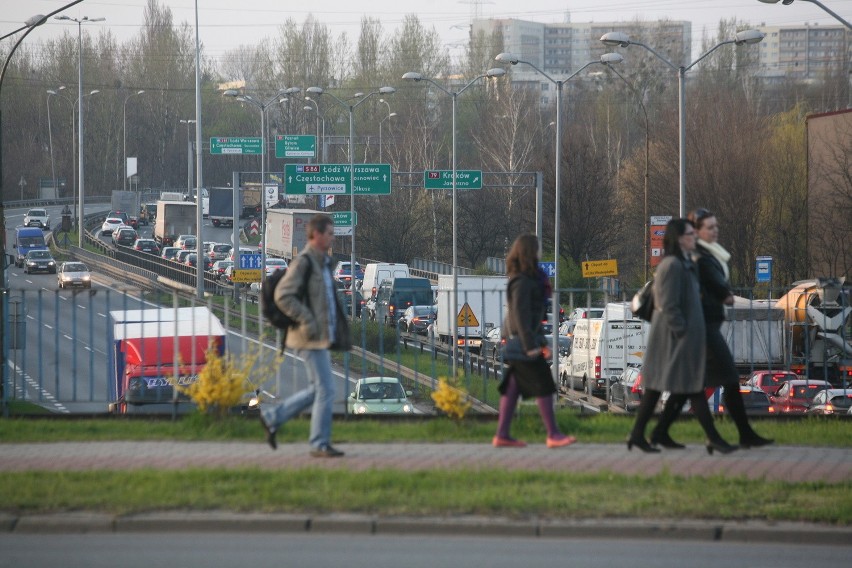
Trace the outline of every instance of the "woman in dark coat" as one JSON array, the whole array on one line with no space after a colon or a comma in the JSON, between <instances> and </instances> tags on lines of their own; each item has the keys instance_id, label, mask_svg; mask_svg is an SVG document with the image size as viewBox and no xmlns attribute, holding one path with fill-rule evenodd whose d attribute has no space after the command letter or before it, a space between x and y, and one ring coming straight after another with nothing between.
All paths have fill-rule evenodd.
<instances>
[{"instance_id":1,"label":"woman in dark coat","mask_svg":"<svg viewBox=\"0 0 852 568\"><path fill-rule=\"evenodd\" d=\"M739 378L733 358L720 329L725 318L724 305L732 305L734 300L729 281L728 261L731 255L718 242L719 227L716 215L707 209L700 208L688 214L696 229L699 240L693 258L698 267L701 290L701 303L706 326L707 360L703 386L710 388L724 387L724 404L738 429L740 446L744 448L756 447L772 444L773 440L761 437L750 427L742 396L739 390ZM670 449L679 449L684 446L672 440L668 433L669 427L678 414L673 402L670 406L669 400L652 435L651 442Z\"/></svg>"},{"instance_id":2,"label":"woman in dark coat","mask_svg":"<svg viewBox=\"0 0 852 568\"><path fill-rule=\"evenodd\" d=\"M554 397L556 389L547 360L552 356L540 328L546 312L546 299L552 294L549 280L538 267L538 240L534 235L526 234L516 238L506 260L507 272L509 279L507 286L507 311L502 326L501 334L505 339L519 338L526 356L523 361L506 359L507 364L499 390L501 394L499 409L498 430L492 441L494 447L523 447L527 444L510 436L511 421L519 396L536 398L540 413L547 430L546 444L548 448L555 448L569 445L576 441L576 437L564 435L557 426L554 411Z\"/></svg>"},{"instance_id":3,"label":"woman in dark coat","mask_svg":"<svg viewBox=\"0 0 852 568\"><path fill-rule=\"evenodd\" d=\"M692 223L685 219L674 219L667 224L664 240L665 255L657 269L654 282L654 312L642 372L645 388L627 444L628 450L635 446L645 452L660 452L645 439L645 430L663 391L669 391L673 407L679 413L686 400L690 401L694 411L707 436L707 449L710 454L715 450L727 453L736 449L724 441L716 430L703 393L705 361L705 326L700 300L697 270L689 255L696 247L696 236Z\"/></svg>"}]
</instances>

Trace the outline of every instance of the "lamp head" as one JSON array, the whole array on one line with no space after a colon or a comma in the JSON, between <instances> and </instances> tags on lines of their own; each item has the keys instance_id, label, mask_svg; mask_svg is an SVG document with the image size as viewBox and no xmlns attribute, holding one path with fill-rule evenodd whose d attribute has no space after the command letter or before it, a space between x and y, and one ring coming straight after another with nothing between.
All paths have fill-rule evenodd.
<instances>
[{"instance_id":1,"label":"lamp head","mask_svg":"<svg viewBox=\"0 0 852 568\"><path fill-rule=\"evenodd\" d=\"M421 74L416 72L406 72L402 77L403 80L406 80L418 82L422 80L423 78Z\"/></svg>"},{"instance_id":2,"label":"lamp head","mask_svg":"<svg viewBox=\"0 0 852 568\"><path fill-rule=\"evenodd\" d=\"M780 1L778 0L758 0L761 2L771 4L777 3ZM788 0L783 3L788 4L792 2L792 0Z\"/></svg>"},{"instance_id":3,"label":"lamp head","mask_svg":"<svg viewBox=\"0 0 852 568\"><path fill-rule=\"evenodd\" d=\"M765 33L755 29L750 29L737 32L735 41L736 45L753 44L761 42L765 38Z\"/></svg>"},{"instance_id":4,"label":"lamp head","mask_svg":"<svg viewBox=\"0 0 852 568\"><path fill-rule=\"evenodd\" d=\"M606 45L613 46L623 47L627 47L631 44L630 39L628 35L622 32L609 32L601 36L600 41Z\"/></svg>"},{"instance_id":5,"label":"lamp head","mask_svg":"<svg viewBox=\"0 0 852 568\"><path fill-rule=\"evenodd\" d=\"M25 25L30 28L35 27L41 25L46 21L47 17L41 14L32 16L25 21Z\"/></svg>"},{"instance_id":6,"label":"lamp head","mask_svg":"<svg viewBox=\"0 0 852 568\"><path fill-rule=\"evenodd\" d=\"M389 114L388 117L389 118L396 116L397 116L397 113L395 112L393 112Z\"/></svg>"},{"instance_id":7,"label":"lamp head","mask_svg":"<svg viewBox=\"0 0 852 568\"><path fill-rule=\"evenodd\" d=\"M379 88L379 93L387 95L395 93L396 89L393 87L388 86L384 86Z\"/></svg>"},{"instance_id":8,"label":"lamp head","mask_svg":"<svg viewBox=\"0 0 852 568\"><path fill-rule=\"evenodd\" d=\"M96 89L94 89L87 94L92 95L100 93L100 90Z\"/></svg>"},{"instance_id":9,"label":"lamp head","mask_svg":"<svg viewBox=\"0 0 852 568\"><path fill-rule=\"evenodd\" d=\"M55 16L54 19L62 21L72 20L71 19L69 16L65 15L61 15L59 16Z\"/></svg>"},{"instance_id":10,"label":"lamp head","mask_svg":"<svg viewBox=\"0 0 852 568\"><path fill-rule=\"evenodd\" d=\"M487 78L495 78L504 76L506 74L506 70L502 68L492 68L487 70L485 74Z\"/></svg>"},{"instance_id":11,"label":"lamp head","mask_svg":"<svg viewBox=\"0 0 852 568\"><path fill-rule=\"evenodd\" d=\"M624 58L620 53L603 53L600 58L600 62L605 65L617 64L623 62Z\"/></svg>"},{"instance_id":12,"label":"lamp head","mask_svg":"<svg viewBox=\"0 0 852 568\"><path fill-rule=\"evenodd\" d=\"M229 90L225 90L222 94L223 96L232 97L237 97L240 95L239 91L232 89L227 89Z\"/></svg>"},{"instance_id":13,"label":"lamp head","mask_svg":"<svg viewBox=\"0 0 852 568\"><path fill-rule=\"evenodd\" d=\"M308 111L313 111L314 109L315 108L309 105L305 105L304 107L303 105L303 110Z\"/></svg>"},{"instance_id":14,"label":"lamp head","mask_svg":"<svg viewBox=\"0 0 852 568\"><path fill-rule=\"evenodd\" d=\"M145 91L143 90L139 90L136 94L136 95L140 95L145 93Z\"/></svg>"},{"instance_id":15,"label":"lamp head","mask_svg":"<svg viewBox=\"0 0 852 568\"><path fill-rule=\"evenodd\" d=\"M318 95L322 95L324 91L321 87L309 87L306 89L306 93Z\"/></svg>"},{"instance_id":16,"label":"lamp head","mask_svg":"<svg viewBox=\"0 0 852 568\"><path fill-rule=\"evenodd\" d=\"M285 90L285 94L290 95L296 94L301 92L301 88L299 87L290 87Z\"/></svg>"},{"instance_id":17,"label":"lamp head","mask_svg":"<svg viewBox=\"0 0 852 568\"><path fill-rule=\"evenodd\" d=\"M518 64L519 58L511 53L507 52L503 52L494 57L496 61L503 63L508 63L514 65Z\"/></svg>"}]
</instances>

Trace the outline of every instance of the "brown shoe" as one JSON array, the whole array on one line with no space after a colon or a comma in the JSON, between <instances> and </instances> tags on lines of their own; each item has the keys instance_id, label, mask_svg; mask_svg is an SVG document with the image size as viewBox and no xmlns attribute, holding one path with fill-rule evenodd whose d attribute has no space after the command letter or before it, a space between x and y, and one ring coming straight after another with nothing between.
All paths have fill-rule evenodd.
<instances>
[{"instance_id":1,"label":"brown shoe","mask_svg":"<svg viewBox=\"0 0 852 568\"><path fill-rule=\"evenodd\" d=\"M310 454L312 457L323 458L333 458L340 457L344 456L344 452L336 449L330 445L324 445L317 449L311 450Z\"/></svg>"}]
</instances>

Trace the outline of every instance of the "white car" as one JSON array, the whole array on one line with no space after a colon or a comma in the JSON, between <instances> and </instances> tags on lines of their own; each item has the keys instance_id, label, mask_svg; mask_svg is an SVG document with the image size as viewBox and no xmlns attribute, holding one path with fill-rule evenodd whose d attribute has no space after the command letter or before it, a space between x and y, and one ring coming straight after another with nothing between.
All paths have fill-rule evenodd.
<instances>
[{"instance_id":1,"label":"white car","mask_svg":"<svg viewBox=\"0 0 852 568\"><path fill-rule=\"evenodd\" d=\"M58 270L58 284L59 288L74 287L78 286L86 288L91 288L91 273L83 262L69 261L61 264Z\"/></svg>"},{"instance_id":2,"label":"white car","mask_svg":"<svg viewBox=\"0 0 852 568\"><path fill-rule=\"evenodd\" d=\"M46 210L41 208L35 208L29 210L24 218L23 225L27 227L36 226L46 230L50 230L50 218Z\"/></svg>"},{"instance_id":3,"label":"white car","mask_svg":"<svg viewBox=\"0 0 852 568\"><path fill-rule=\"evenodd\" d=\"M285 269L289 266L286 260L279 258L274 258L266 257L266 276L269 276L276 271L281 269Z\"/></svg>"},{"instance_id":4,"label":"white car","mask_svg":"<svg viewBox=\"0 0 852 568\"><path fill-rule=\"evenodd\" d=\"M112 233L124 224L122 219L118 217L107 217L102 225L101 232L102 235L112 235Z\"/></svg>"}]
</instances>

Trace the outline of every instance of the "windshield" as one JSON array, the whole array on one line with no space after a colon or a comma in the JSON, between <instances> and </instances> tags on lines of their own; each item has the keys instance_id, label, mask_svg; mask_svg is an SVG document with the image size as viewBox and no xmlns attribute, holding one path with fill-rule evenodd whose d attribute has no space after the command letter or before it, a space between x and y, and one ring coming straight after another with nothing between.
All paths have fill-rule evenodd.
<instances>
[{"instance_id":1,"label":"windshield","mask_svg":"<svg viewBox=\"0 0 852 568\"><path fill-rule=\"evenodd\" d=\"M28 212L28 216L42 217L47 215L46 211L42 209L33 209Z\"/></svg>"},{"instance_id":2,"label":"windshield","mask_svg":"<svg viewBox=\"0 0 852 568\"><path fill-rule=\"evenodd\" d=\"M46 259L51 258L50 252L46 251L30 251L27 256L31 259Z\"/></svg>"},{"instance_id":3,"label":"windshield","mask_svg":"<svg viewBox=\"0 0 852 568\"><path fill-rule=\"evenodd\" d=\"M20 247L26 247L45 246L45 240L43 236L27 236L23 237L19 237L18 242Z\"/></svg>"},{"instance_id":4,"label":"windshield","mask_svg":"<svg viewBox=\"0 0 852 568\"><path fill-rule=\"evenodd\" d=\"M392 383L382 383L362 384L359 398L363 400L398 399L406 397L401 386L397 381Z\"/></svg>"},{"instance_id":5,"label":"windshield","mask_svg":"<svg viewBox=\"0 0 852 568\"><path fill-rule=\"evenodd\" d=\"M65 265L65 272L83 272L87 271L87 267L82 263L69 263Z\"/></svg>"}]
</instances>

